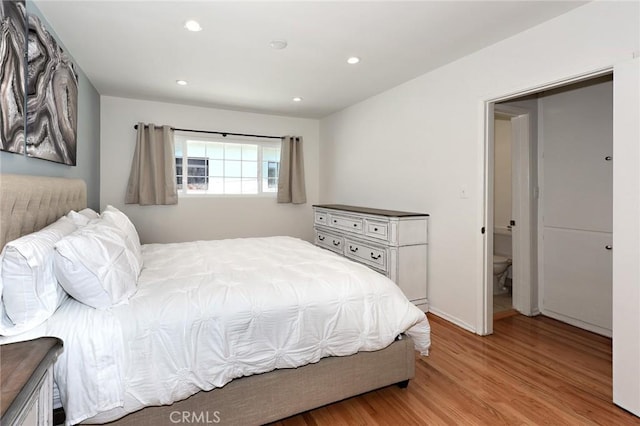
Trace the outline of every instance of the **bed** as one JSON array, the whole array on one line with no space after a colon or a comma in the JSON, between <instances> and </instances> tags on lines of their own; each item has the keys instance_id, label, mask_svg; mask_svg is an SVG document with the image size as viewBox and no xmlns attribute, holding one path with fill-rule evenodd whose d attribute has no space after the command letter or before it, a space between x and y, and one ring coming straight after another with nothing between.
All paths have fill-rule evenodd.
<instances>
[{"instance_id":1,"label":"bed","mask_svg":"<svg viewBox=\"0 0 640 426\"><path fill-rule=\"evenodd\" d=\"M263 424L389 385L405 385L414 375L415 349L426 355L429 347L429 326L424 314L408 302L392 282L365 267L294 238L274 237L142 246L144 265L138 277L136 292L125 303L103 310L93 309L67 296L50 318L33 329L12 336L0 337L0 343L51 335L62 338L65 347L54 368L55 381L67 415L67 423L164 424L197 420L222 424ZM78 211L86 207L86 189L82 180L0 174L0 245L42 228L73 210Z\"/></svg>"}]
</instances>

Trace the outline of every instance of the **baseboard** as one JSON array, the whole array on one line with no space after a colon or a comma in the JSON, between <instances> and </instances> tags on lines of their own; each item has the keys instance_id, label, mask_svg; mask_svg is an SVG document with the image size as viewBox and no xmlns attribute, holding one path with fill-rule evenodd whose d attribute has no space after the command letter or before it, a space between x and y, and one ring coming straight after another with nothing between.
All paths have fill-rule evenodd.
<instances>
[{"instance_id":1,"label":"baseboard","mask_svg":"<svg viewBox=\"0 0 640 426\"><path fill-rule=\"evenodd\" d=\"M419 299L417 300L412 300L411 302L417 307L421 310L426 313L429 312L429 304L427 299Z\"/></svg>"},{"instance_id":2,"label":"baseboard","mask_svg":"<svg viewBox=\"0 0 640 426\"><path fill-rule=\"evenodd\" d=\"M464 329L473 333L477 334L476 328L457 318L439 310L431 306L428 313L435 315Z\"/></svg>"},{"instance_id":3,"label":"baseboard","mask_svg":"<svg viewBox=\"0 0 640 426\"><path fill-rule=\"evenodd\" d=\"M607 337L612 338L612 330L610 330L591 324L551 311L546 310L542 310L541 314L546 316L588 331Z\"/></svg>"}]
</instances>

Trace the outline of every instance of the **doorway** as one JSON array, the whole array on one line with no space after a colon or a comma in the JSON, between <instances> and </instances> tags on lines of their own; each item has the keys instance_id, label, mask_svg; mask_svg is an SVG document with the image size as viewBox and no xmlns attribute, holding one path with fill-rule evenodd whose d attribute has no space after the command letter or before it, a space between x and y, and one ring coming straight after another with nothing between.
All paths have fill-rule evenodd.
<instances>
[{"instance_id":1,"label":"doorway","mask_svg":"<svg viewBox=\"0 0 640 426\"><path fill-rule=\"evenodd\" d=\"M494 241L493 260L493 320L510 316L516 312L513 308L513 253L512 234L513 230L512 219L512 193L513 173L512 149L513 139L512 134L513 126L511 122L513 116L502 111L496 105L494 117L494 222L493 237Z\"/></svg>"},{"instance_id":2,"label":"doorway","mask_svg":"<svg viewBox=\"0 0 640 426\"><path fill-rule=\"evenodd\" d=\"M576 285L571 288L567 279L575 265L568 268L568 275L551 274L563 269L562 262L551 256L544 257L544 252L551 253L565 242L545 243L544 234L554 235L563 234L556 232L557 224L551 222L550 198L547 196L547 212L540 194L545 170L550 180L552 172L572 170L570 162L555 168L545 167L542 151L543 136L549 136L542 118L557 117L543 108L545 100L558 93L569 92L607 80L611 83L612 77L608 72L538 90L525 96L513 97L488 103L485 181L485 210L487 229L486 242L485 303L486 335L493 332L492 324L496 283L494 255L505 255L505 238L511 242L511 273L506 276L507 280L511 277L512 305L515 311L530 316L542 313L578 326L607 335L603 328L590 327L589 323L576 318L579 311L597 311L581 308L576 309L571 303L572 293L579 297L594 293L606 303L611 297L611 258L605 259L609 265L599 277L608 275L608 293L580 292L581 287ZM499 208L504 209L505 199L498 202L505 185L496 181L504 172L496 169L502 148L495 141L502 129L496 127L497 119L511 126L511 217L507 226L505 213L500 213ZM578 217L581 206L573 211L569 208L580 204L565 195L566 201L556 206L560 210L568 210L564 217ZM567 174L564 181L553 175L555 182L550 188L555 189L565 186ZM570 231L574 233L589 231L580 226L572 226ZM585 190L576 199L592 197ZM569 146L569 150L583 150L580 145ZM603 200L608 206L610 219L612 201ZM595 245L611 248L611 244L600 244L601 237ZM588 255L580 266L586 266L590 264ZM549 279L556 279L553 286L548 286ZM550 150L548 154L557 156L558 152ZM578 183L584 179L576 177L573 181ZM583 216L588 216L588 210L584 209ZM610 152L602 155L603 159L609 156ZM611 313L609 308L608 316L610 324ZM575 246L572 251L583 248ZM583 273L579 280L585 281ZM606 229L595 229L600 233ZM547 164L554 163L548 159Z\"/></svg>"},{"instance_id":3,"label":"doorway","mask_svg":"<svg viewBox=\"0 0 640 426\"><path fill-rule=\"evenodd\" d=\"M510 94L498 93L483 100L480 105L484 110L482 132L484 151L481 160L481 175L485 177L482 183L483 190L482 205L484 215L480 224L482 255L480 261L485 271L479 290L478 307L479 314L477 332L482 335L491 334L493 330L488 288L488 254L493 252L493 239L486 229L493 226L491 198L493 173L491 167L493 128L491 124L495 104L545 90L608 74L613 70L613 107L613 147L616 157L613 168L613 244L616 248L612 251L613 265L613 347L613 402L634 414L640 415L640 339L638 332L640 304L640 266L637 261L640 256L640 222L638 216L640 209L640 169L637 162L640 157L640 126L637 119L640 114L640 59L636 53L631 60L620 62L611 67ZM532 267L532 277L537 269Z\"/></svg>"},{"instance_id":4,"label":"doorway","mask_svg":"<svg viewBox=\"0 0 640 426\"><path fill-rule=\"evenodd\" d=\"M532 156L531 142L535 140L535 133L531 127L536 121L535 99L531 98L495 104L494 112L494 122L493 204L494 208L493 241L493 314L495 319L507 316L518 312L532 316L530 267L531 263L531 233L532 187L535 164L531 162Z\"/></svg>"}]
</instances>

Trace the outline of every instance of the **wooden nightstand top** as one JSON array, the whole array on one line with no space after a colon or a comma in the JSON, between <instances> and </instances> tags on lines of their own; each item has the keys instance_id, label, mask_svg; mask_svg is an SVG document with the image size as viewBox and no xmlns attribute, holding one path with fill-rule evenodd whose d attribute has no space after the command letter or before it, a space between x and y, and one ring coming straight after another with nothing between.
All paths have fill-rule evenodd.
<instances>
[{"instance_id":1,"label":"wooden nightstand top","mask_svg":"<svg viewBox=\"0 0 640 426\"><path fill-rule=\"evenodd\" d=\"M44 337L33 340L8 344L0 345L0 423L4 424L8 420L24 405L29 397L36 389L40 380L46 371L55 360L62 347L62 341L54 337Z\"/></svg>"}]
</instances>

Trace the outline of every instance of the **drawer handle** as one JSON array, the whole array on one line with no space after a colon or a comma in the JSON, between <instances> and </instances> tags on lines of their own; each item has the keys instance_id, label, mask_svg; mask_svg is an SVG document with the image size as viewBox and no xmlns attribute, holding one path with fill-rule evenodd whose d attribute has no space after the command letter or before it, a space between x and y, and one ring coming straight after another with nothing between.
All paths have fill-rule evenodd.
<instances>
[{"instance_id":1,"label":"drawer handle","mask_svg":"<svg viewBox=\"0 0 640 426\"><path fill-rule=\"evenodd\" d=\"M320 241L324 241L325 239L325 237L320 235L319 234L318 238Z\"/></svg>"},{"instance_id":2,"label":"drawer handle","mask_svg":"<svg viewBox=\"0 0 640 426\"><path fill-rule=\"evenodd\" d=\"M354 223L353 226L356 227L358 226L357 223Z\"/></svg>"},{"instance_id":3,"label":"drawer handle","mask_svg":"<svg viewBox=\"0 0 640 426\"><path fill-rule=\"evenodd\" d=\"M324 220L325 219L321 216L319 216L318 219L320 221Z\"/></svg>"},{"instance_id":4,"label":"drawer handle","mask_svg":"<svg viewBox=\"0 0 640 426\"><path fill-rule=\"evenodd\" d=\"M374 229L374 232L377 232L378 230L378 229L376 226Z\"/></svg>"},{"instance_id":5,"label":"drawer handle","mask_svg":"<svg viewBox=\"0 0 640 426\"><path fill-rule=\"evenodd\" d=\"M333 240L333 244L334 246L338 246L340 245L340 241Z\"/></svg>"},{"instance_id":6,"label":"drawer handle","mask_svg":"<svg viewBox=\"0 0 640 426\"><path fill-rule=\"evenodd\" d=\"M381 258L381 254L379 254L376 256L375 257L373 252L371 252L371 259L376 260L380 259Z\"/></svg>"},{"instance_id":7,"label":"drawer handle","mask_svg":"<svg viewBox=\"0 0 640 426\"><path fill-rule=\"evenodd\" d=\"M354 247L350 245L349 248L350 251L354 253L356 253L358 251L358 247L355 247L354 249Z\"/></svg>"}]
</instances>

